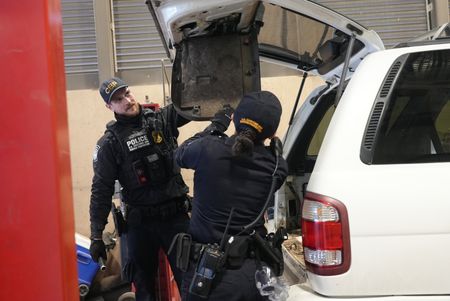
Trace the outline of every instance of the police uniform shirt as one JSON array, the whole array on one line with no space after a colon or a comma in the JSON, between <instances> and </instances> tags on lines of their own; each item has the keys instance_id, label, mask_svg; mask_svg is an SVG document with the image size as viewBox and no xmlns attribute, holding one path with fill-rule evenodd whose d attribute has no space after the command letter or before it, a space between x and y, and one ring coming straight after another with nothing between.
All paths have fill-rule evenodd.
<instances>
[{"instance_id":1,"label":"police uniform shirt","mask_svg":"<svg viewBox=\"0 0 450 301\"><path fill-rule=\"evenodd\" d=\"M231 150L235 140L235 136L230 137L211 135L206 135L199 133L182 144L176 151L175 158L180 167L195 170L194 179L194 200L189 232L197 242L204 243L219 242L225 229L231 208L235 208L228 234L237 234L246 225L253 221L259 214L268 196L272 181L272 176L276 163L275 157L268 148L261 144L255 144L253 156L247 157L234 157ZM280 157L276 177L276 192L283 183L287 174L287 165L284 159ZM255 226L256 230L265 232L263 218Z\"/></svg>"}]
</instances>

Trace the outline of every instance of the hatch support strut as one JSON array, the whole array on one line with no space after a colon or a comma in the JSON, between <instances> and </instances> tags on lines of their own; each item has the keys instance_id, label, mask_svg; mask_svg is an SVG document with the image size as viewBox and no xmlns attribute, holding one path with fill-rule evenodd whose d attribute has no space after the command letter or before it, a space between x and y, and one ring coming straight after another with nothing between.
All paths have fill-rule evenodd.
<instances>
[{"instance_id":1,"label":"hatch support strut","mask_svg":"<svg viewBox=\"0 0 450 301\"><path fill-rule=\"evenodd\" d=\"M301 95L303 90L306 79L308 75L307 71L303 72L303 77L301 83L296 99L291 115L289 122L288 127L286 131L285 137L287 137L288 132L291 127L299 101Z\"/></svg>"},{"instance_id":2,"label":"hatch support strut","mask_svg":"<svg viewBox=\"0 0 450 301\"><path fill-rule=\"evenodd\" d=\"M345 60L340 79L339 85L337 90L335 99L334 104L335 108L337 106L342 95L348 68L355 41L356 37L354 33L352 33L348 48L346 54Z\"/></svg>"}]
</instances>

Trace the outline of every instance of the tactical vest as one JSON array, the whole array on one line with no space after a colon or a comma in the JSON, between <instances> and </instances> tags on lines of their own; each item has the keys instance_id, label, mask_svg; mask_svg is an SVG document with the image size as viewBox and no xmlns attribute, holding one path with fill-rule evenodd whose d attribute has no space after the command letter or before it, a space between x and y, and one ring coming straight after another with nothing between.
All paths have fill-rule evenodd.
<instances>
[{"instance_id":1,"label":"tactical vest","mask_svg":"<svg viewBox=\"0 0 450 301\"><path fill-rule=\"evenodd\" d=\"M159 186L166 183L173 176L180 173L180 168L174 162L173 151L176 146L176 142L175 138L170 131L170 125L166 125L162 119L164 115L144 109L142 116L142 126L138 127L134 127L124 126L117 122L113 122L107 125L107 130L113 134L120 145L120 156L119 165L121 170L119 173L119 181L126 189L131 190L145 186Z\"/></svg>"}]
</instances>

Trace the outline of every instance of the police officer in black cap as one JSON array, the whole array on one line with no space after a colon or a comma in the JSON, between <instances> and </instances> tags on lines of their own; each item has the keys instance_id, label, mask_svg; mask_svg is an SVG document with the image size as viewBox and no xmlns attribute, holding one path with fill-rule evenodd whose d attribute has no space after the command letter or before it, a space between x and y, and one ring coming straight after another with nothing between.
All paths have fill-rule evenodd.
<instances>
[{"instance_id":1,"label":"police officer in black cap","mask_svg":"<svg viewBox=\"0 0 450 301\"><path fill-rule=\"evenodd\" d=\"M127 223L126 244L128 259L123 265L123 270L129 281L136 285L136 301L155 300L155 278L158 266L158 251L160 247L167 250L174 235L179 232L186 231L189 221L186 208L186 202L188 189L181 176L179 167L174 164L173 151L177 145L178 128L189 121L178 116L172 104L157 111L142 107L135 99L127 84L119 78L112 78L103 82L99 90L107 108L114 112L116 121L109 123L105 132L96 145L93 160L94 175L92 183L90 207L91 237L90 253L94 261L107 257L102 235L112 203L115 181L119 181L122 187L122 197L127 209L126 219ZM169 257L176 281L179 285L181 276L177 268L173 265L173 257Z\"/></svg>"},{"instance_id":2,"label":"police officer in black cap","mask_svg":"<svg viewBox=\"0 0 450 301\"><path fill-rule=\"evenodd\" d=\"M230 138L223 134L230 122L232 110L225 108L218 112L209 127L186 141L177 149L175 157L181 168L195 169L194 182L194 195L192 215L188 233L196 243L205 246L220 243L224 237L236 236L244 242L253 230L264 237L267 232L264 226L264 218L258 218L265 203L269 196L272 182L274 180L274 191L278 190L284 181L287 174L287 165L283 158L277 159L269 148L264 145L264 141L274 135L278 127L282 110L278 97L267 91L249 93L244 96L233 114L233 121L237 132ZM210 292L205 294L200 288L209 285L208 280L212 274L199 270L206 275L198 284L195 294L192 290L193 279L199 259L194 258L183 278L182 292L183 300L204 300L206 294L209 300L264 300L255 286L255 272L258 264L246 247L235 252L237 256L235 265L226 263L222 270L215 275ZM242 228L256 220L252 227L243 232ZM233 215L229 217L233 207ZM229 226L226 232L228 220Z\"/></svg>"}]
</instances>

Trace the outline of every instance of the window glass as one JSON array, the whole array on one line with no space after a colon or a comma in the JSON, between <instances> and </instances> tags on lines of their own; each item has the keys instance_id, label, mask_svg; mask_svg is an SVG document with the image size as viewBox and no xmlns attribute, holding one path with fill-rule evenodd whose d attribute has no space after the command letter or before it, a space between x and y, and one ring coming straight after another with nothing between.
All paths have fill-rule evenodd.
<instances>
[{"instance_id":1,"label":"window glass","mask_svg":"<svg viewBox=\"0 0 450 301\"><path fill-rule=\"evenodd\" d=\"M444 161L450 161L450 49L410 54L393 89L391 97L387 103L386 111L381 122L376 142L374 148L374 164L401 163L420 163Z\"/></svg>"},{"instance_id":2,"label":"window glass","mask_svg":"<svg viewBox=\"0 0 450 301\"><path fill-rule=\"evenodd\" d=\"M328 25L307 17L277 6L271 5L265 5L264 24L258 36L260 51L263 55L267 52L270 53L277 53L278 58L284 58L287 62L299 64L301 61L301 66L312 67L316 67L321 64L332 61L342 53L341 44L348 39L348 36ZM334 39L333 43L328 41Z\"/></svg>"},{"instance_id":3,"label":"window glass","mask_svg":"<svg viewBox=\"0 0 450 301\"><path fill-rule=\"evenodd\" d=\"M315 132L311 141L308 147L307 154L309 156L317 156L319 152L322 143L326 132L328 127L331 120L331 118L334 113L335 109L334 105L332 105L332 106L328 108Z\"/></svg>"}]
</instances>

